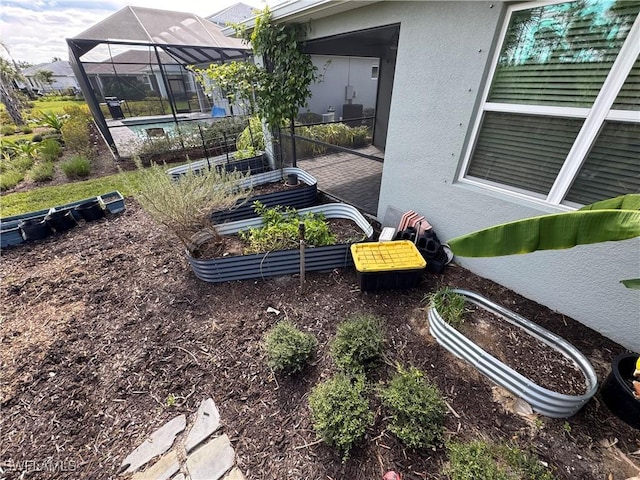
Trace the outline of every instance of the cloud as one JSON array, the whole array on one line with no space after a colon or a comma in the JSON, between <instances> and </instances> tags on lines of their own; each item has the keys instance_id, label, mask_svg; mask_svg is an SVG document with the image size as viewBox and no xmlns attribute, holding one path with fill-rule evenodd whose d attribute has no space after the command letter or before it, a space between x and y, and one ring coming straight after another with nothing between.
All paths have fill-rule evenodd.
<instances>
[{"instance_id":1,"label":"cloud","mask_svg":"<svg viewBox=\"0 0 640 480\"><path fill-rule=\"evenodd\" d=\"M127 5L195 13L201 16L207 16L228 6L234 4L237 0L223 0L214 2L204 2L200 0L182 0L178 2L171 0L98 0L94 1L80 0L4 0L0 15L0 40L9 50L14 59L35 64L49 62L54 57L68 59L68 49L65 39L73 37L93 26ZM247 4L260 8L261 0L242 0ZM6 51L0 48L0 55L6 57Z\"/></svg>"}]
</instances>

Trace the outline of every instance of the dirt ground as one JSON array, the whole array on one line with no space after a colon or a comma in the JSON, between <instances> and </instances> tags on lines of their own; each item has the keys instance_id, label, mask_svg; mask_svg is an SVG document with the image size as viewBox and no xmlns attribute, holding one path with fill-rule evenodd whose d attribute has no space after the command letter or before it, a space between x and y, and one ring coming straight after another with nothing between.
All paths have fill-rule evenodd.
<instances>
[{"instance_id":1,"label":"dirt ground","mask_svg":"<svg viewBox=\"0 0 640 480\"><path fill-rule=\"evenodd\" d=\"M0 275L0 371L0 458L6 479L114 479L121 461L154 430L180 413L193 414L202 399L212 396L220 409L224 430L230 437L238 457L238 465L249 479L379 479L388 468L401 472L405 480L441 479L446 457L444 447L416 451L404 448L387 429L386 413L373 393L369 401L377 419L348 461L315 437L307 407L310 388L336 371L327 350L339 322L356 313L373 313L383 321L387 354L391 361L418 366L441 390L450 408L445 423L447 438L507 441L531 450L562 479L617 480L639 475L640 434L613 416L597 394L579 413L570 419L528 418L507 411L508 398L470 366L455 358L429 336L424 296L443 285L472 289L566 338L590 359L601 382L607 375L611 359L625 349L576 322L452 264L440 275L424 274L415 290L361 293L355 271L348 269L309 274L303 288L297 276L211 285L196 279L190 270L182 248L131 199L127 197L125 213L82 225L69 232L2 252ZM262 341L268 329L284 317L319 338L318 355L307 369L292 377L274 375L267 366ZM28 473L21 477L23 461L48 461L73 465L73 471ZM389 379L390 367L382 365L375 375L374 383ZM166 402L171 394L177 400L172 407Z\"/></svg>"}]
</instances>

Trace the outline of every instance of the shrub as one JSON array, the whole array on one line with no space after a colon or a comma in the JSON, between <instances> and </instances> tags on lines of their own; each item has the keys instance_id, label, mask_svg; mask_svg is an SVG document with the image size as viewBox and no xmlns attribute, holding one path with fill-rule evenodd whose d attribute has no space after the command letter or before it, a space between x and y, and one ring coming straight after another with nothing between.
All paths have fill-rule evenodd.
<instances>
[{"instance_id":1,"label":"shrub","mask_svg":"<svg viewBox=\"0 0 640 480\"><path fill-rule=\"evenodd\" d=\"M239 136L236 143L237 149L239 153L245 150L252 152L263 151L265 150L265 145L262 120L259 117L255 116L250 118L249 124L242 132ZM254 156L253 154L248 156Z\"/></svg>"},{"instance_id":2,"label":"shrub","mask_svg":"<svg viewBox=\"0 0 640 480\"><path fill-rule=\"evenodd\" d=\"M5 170L0 177L0 190L3 191L10 189L14 187L24 179L24 174L16 170Z\"/></svg>"},{"instance_id":3,"label":"shrub","mask_svg":"<svg viewBox=\"0 0 640 480\"><path fill-rule=\"evenodd\" d=\"M58 115L54 113L41 113L42 117L40 119L41 124L49 127L53 129L57 132L61 132L62 129L66 121L66 117L62 115Z\"/></svg>"},{"instance_id":4,"label":"shrub","mask_svg":"<svg viewBox=\"0 0 640 480\"><path fill-rule=\"evenodd\" d=\"M67 119L61 129L63 139L66 147L71 151L79 154L83 156L91 156L92 148L91 149L89 126L88 122L84 119L79 117L76 117Z\"/></svg>"},{"instance_id":5,"label":"shrub","mask_svg":"<svg viewBox=\"0 0 640 480\"><path fill-rule=\"evenodd\" d=\"M384 344L384 335L379 320L371 315L362 314L351 317L339 325L336 336L330 346L331 354L335 362L344 372L363 372L381 357Z\"/></svg>"},{"instance_id":6,"label":"shrub","mask_svg":"<svg viewBox=\"0 0 640 480\"><path fill-rule=\"evenodd\" d=\"M12 135L16 132L16 128L14 125L10 124L6 124L1 126L0 129L0 133L3 135Z\"/></svg>"},{"instance_id":7,"label":"shrub","mask_svg":"<svg viewBox=\"0 0 640 480\"><path fill-rule=\"evenodd\" d=\"M62 163L61 167L67 178L71 179L78 178L86 177L90 174L91 168L90 160L84 156L78 155Z\"/></svg>"},{"instance_id":8,"label":"shrub","mask_svg":"<svg viewBox=\"0 0 640 480\"><path fill-rule=\"evenodd\" d=\"M296 328L290 321L281 321L267 333L265 340L265 344L268 357L268 365L275 370L294 372L302 370L308 360L312 357L317 346L317 341L312 334L305 333Z\"/></svg>"},{"instance_id":9,"label":"shrub","mask_svg":"<svg viewBox=\"0 0 640 480\"><path fill-rule=\"evenodd\" d=\"M41 134L34 134L31 141L35 143L37 143L42 142L43 138Z\"/></svg>"},{"instance_id":10,"label":"shrub","mask_svg":"<svg viewBox=\"0 0 640 480\"><path fill-rule=\"evenodd\" d=\"M340 374L331 379L317 385L313 389L309 398L309 404L314 428L316 432L326 443L335 447L343 454L343 460L347 459L350 451L354 444L363 437L367 427L373 424L374 418L373 414L369 409L368 401L364 395L366 390L364 376L358 376L354 378Z\"/></svg>"},{"instance_id":11,"label":"shrub","mask_svg":"<svg viewBox=\"0 0 640 480\"><path fill-rule=\"evenodd\" d=\"M397 372L391 380L388 386L380 391L380 398L391 414L390 430L406 445L413 448L421 448L435 445L441 438L443 421L445 416L446 408L444 401L438 388L426 381L423 372L412 366L407 371L400 366Z\"/></svg>"},{"instance_id":12,"label":"shrub","mask_svg":"<svg viewBox=\"0 0 640 480\"><path fill-rule=\"evenodd\" d=\"M54 175L54 163L50 161L45 161L34 165L28 173L28 177L35 182L40 182L47 181L52 179Z\"/></svg>"},{"instance_id":13,"label":"shrub","mask_svg":"<svg viewBox=\"0 0 640 480\"><path fill-rule=\"evenodd\" d=\"M449 463L444 472L451 480L474 480L478 479L489 480L552 480L556 477L548 470L534 457L517 448L504 445L493 445L483 441L476 440L468 443L452 442L447 445L449 457Z\"/></svg>"},{"instance_id":14,"label":"shrub","mask_svg":"<svg viewBox=\"0 0 640 480\"><path fill-rule=\"evenodd\" d=\"M428 298L432 307L436 309L442 318L446 322L456 329L460 328L464 321L465 305L465 298L464 296L454 292L447 287L445 287L432 294Z\"/></svg>"},{"instance_id":15,"label":"shrub","mask_svg":"<svg viewBox=\"0 0 640 480\"><path fill-rule=\"evenodd\" d=\"M29 134L33 132L33 129L31 127L27 126L23 126L22 128L21 126L21 132L24 134Z\"/></svg>"},{"instance_id":16,"label":"shrub","mask_svg":"<svg viewBox=\"0 0 640 480\"><path fill-rule=\"evenodd\" d=\"M57 140L53 139L46 139L40 143L39 148L40 154L45 161L49 161L51 162L57 160L62 153L62 148Z\"/></svg>"},{"instance_id":17,"label":"shrub","mask_svg":"<svg viewBox=\"0 0 640 480\"><path fill-rule=\"evenodd\" d=\"M266 208L259 202L254 202L255 213L262 217L263 223L260 227L252 227L238 233L239 237L248 244L243 253L248 254L287 249L297 248L299 244L299 223L303 223L305 227L305 240L308 245L317 246L335 245L335 236L331 233L323 215L315 213L308 213L303 216L299 216L295 209L289 208L283 212L281 207Z\"/></svg>"},{"instance_id":18,"label":"shrub","mask_svg":"<svg viewBox=\"0 0 640 480\"><path fill-rule=\"evenodd\" d=\"M33 165L35 160L33 156L25 155L26 154L17 153L15 157L11 161L10 165L12 169L18 172L23 173L30 169Z\"/></svg>"},{"instance_id":19,"label":"shrub","mask_svg":"<svg viewBox=\"0 0 640 480\"><path fill-rule=\"evenodd\" d=\"M137 193L136 198L156 221L164 225L175 234L190 252L195 253L199 247L192 242L192 237L197 233L203 232L212 235L214 239L220 239L209 215L214 211L223 210L234 206L238 200L247 196L248 189L238 188L240 181L248 176L237 171L231 172L214 168L196 173L190 169L177 181L172 180L163 167L155 163L147 168L143 168L141 161L136 159L139 172L138 179L139 183L130 188Z\"/></svg>"}]
</instances>

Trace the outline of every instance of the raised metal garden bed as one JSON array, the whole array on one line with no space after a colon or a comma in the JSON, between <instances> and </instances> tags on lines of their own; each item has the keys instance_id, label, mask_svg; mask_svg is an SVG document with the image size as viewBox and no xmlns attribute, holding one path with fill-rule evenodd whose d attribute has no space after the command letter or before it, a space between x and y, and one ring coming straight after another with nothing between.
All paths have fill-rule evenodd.
<instances>
[{"instance_id":1,"label":"raised metal garden bed","mask_svg":"<svg viewBox=\"0 0 640 480\"><path fill-rule=\"evenodd\" d=\"M478 346L446 322L435 308L431 307L428 314L430 331L440 344L456 356L467 361L496 384L508 390L529 403L535 412L554 418L565 418L574 415L597 391L597 376L589 360L567 341L538 325L515 313L473 292L455 289L453 292L463 295L467 301L503 318L532 336L560 352L574 363L583 373L585 380L585 393L581 395L566 395L541 387L528 378L520 374ZM532 357L531 362L544 361Z\"/></svg>"},{"instance_id":2,"label":"raised metal garden bed","mask_svg":"<svg viewBox=\"0 0 640 480\"><path fill-rule=\"evenodd\" d=\"M1 248L5 248L22 244L30 239L29 234L26 235L20 224L27 225L41 223L45 223L49 213L58 212L70 211L73 218L77 221L87 219L83 215L83 210L76 207L86 206L96 201L104 211L110 214L116 214L125 210L125 205L123 197L117 190L93 197L46 209L8 217L0 219L0 244Z\"/></svg>"},{"instance_id":3,"label":"raised metal garden bed","mask_svg":"<svg viewBox=\"0 0 640 480\"><path fill-rule=\"evenodd\" d=\"M179 166L168 169L167 172L173 179L177 179L184 175L190 170L197 173L214 167L224 169L229 172L236 170L240 172L250 172L254 174L262 173L270 170L269 164L265 154L261 154L250 158L236 160L232 154L230 155L222 155L209 159L203 159L195 161Z\"/></svg>"},{"instance_id":4,"label":"raised metal garden bed","mask_svg":"<svg viewBox=\"0 0 640 480\"><path fill-rule=\"evenodd\" d=\"M188 254L188 260L195 274L199 279L213 283L218 283L230 281L272 277L282 275L294 274L300 272L300 250L294 249L257 254L226 257L211 259L196 259ZM343 267L353 266L349 243L329 246L306 248L304 258L306 271L322 271ZM364 233L367 238L371 238L374 232L373 228L354 206L341 203L331 203L302 209L297 212L301 215L308 213L323 213L327 219L334 218L342 218L354 221ZM223 235L234 234L246 228L259 226L263 223L261 218L252 218L223 224L218 227L218 232Z\"/></svg>"},{"instance_id":5,"label":"raised metal garden bed","mask_svg":"<svg viewBox=\"0 0 640 480\"><path fill-rule=\"evenodd\" d=\"M293 187L284 186L285 190L270 193L255 195L247 199L239 201L237 206L231 209L212 213L211 219L216 224L256 217L253 206L253 202L258 201L268 208L277 206L290 207L298 209L311 206L315 203L317 196L317 179L301 168L288 167L281 170L272 171L253 175L245 179L240 183L240 187L258 186L276 182L284 182L289 175L296 175L299 182L304 185Z\"/></svg>"}]
</instances>

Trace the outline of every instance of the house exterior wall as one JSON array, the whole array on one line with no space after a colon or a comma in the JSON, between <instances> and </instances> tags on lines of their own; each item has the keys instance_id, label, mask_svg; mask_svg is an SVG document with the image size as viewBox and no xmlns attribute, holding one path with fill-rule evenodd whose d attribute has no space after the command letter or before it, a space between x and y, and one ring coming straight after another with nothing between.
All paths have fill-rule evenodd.
<instances>
[{"instance_id":1,"label":"house exterior wall","mask_svg":"<svg viewBox=\"0 0 640 480\"><path fill-rule=\"evenodd\" d=\"M462 159L506 9L501 2L382 2L311 22L311 39L393 23L401 23L378 213L378 218L386 225L395 225L398 212L414 210L426 216L442 240L496 224L557 211L552 207L456 182L456 174ZM536 252L531 254L482 259L457 258L457 263L482 276L493 280L527 297L573 318L632 350L640 351L640 291L627 289L618 282L622 279L638 278L640 266L640 238L625 241L578 247L568 250Z\"/></svg>"},{"instance_id":2,"label":"house exterior wall","mask_svg":"<svg viewBox=\"0 0 640 480\"><path fill-rule=\"evenodd\" d=\"M371 75L373 66L378 66L378 58L351 57L320 55L311 55L312 62L318 69L317 74L322 77L321 81L311 86L312 94L307 107L302 113L307 110L319 114L327 113L329 106L334 107L336 120L343 116L342 107L346 102L345 89L347 85L352 85L356 96L351 99L353 104L362 104L364 108L376 108L377 79L372 79Z\"/></svg>"}]
</instances>

